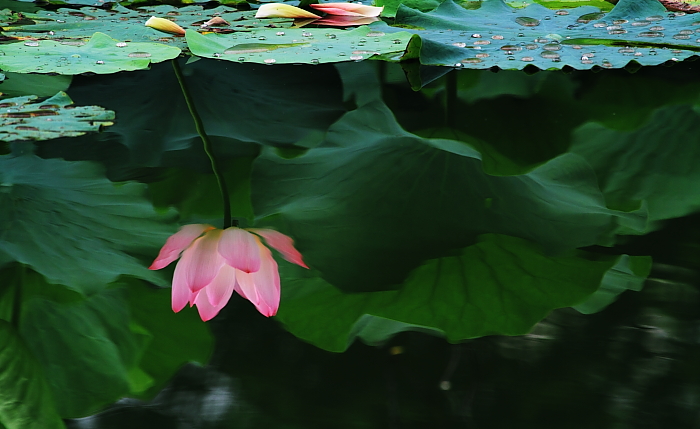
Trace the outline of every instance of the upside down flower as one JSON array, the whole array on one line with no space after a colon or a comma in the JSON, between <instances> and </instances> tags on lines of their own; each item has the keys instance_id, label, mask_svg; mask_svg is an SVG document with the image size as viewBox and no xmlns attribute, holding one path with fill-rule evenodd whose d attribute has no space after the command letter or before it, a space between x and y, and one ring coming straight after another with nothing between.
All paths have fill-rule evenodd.
<instances>
[{"instance_id":1,"label":"upside down flower","mask_svg":"<svg viewBox=\"0 0 700 429\"><path fill-rule=\"evenodd\" d=\"M266 229L244 229L233 227L222 230L206 224L185 225L168 239L149 269L155 270L163 268L180 257L174 272L172 287L172 309L177 313L184 308L186 304L196 305L202 320L207 321L214 317L228 302L234 291L254 304L260 313L268 317L275 315L279 307L280 295L280 280L277 265L270 250L263 244L258 236L262 237L267 244L279 251L286 260L306 268L300 253L295 249L291 238L274 230Z\"/></svg>"}]
</instances>

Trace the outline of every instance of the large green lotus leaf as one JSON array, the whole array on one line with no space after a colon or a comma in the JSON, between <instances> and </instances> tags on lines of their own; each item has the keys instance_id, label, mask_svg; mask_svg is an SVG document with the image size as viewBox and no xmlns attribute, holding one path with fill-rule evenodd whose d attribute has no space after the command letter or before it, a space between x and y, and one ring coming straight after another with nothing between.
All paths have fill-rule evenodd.
<instances>
[{"instance_id":1,"label":"large green lotus leaf","mask_svg":"<svg viewBox=\"0 0 700 429\"><path fill-rule=\"evenodd\" d=\"M173 312L170 304L171 296L170 289L159 289L150 287L142 282L131 280L128 285L127 298L132 321L146 329L151 334L151 339L142 356L139 366L153 381L153 385L146 391L135 396L145 399L150 399L160 390L183 365L189 362L196 362L203 365L207 363L213 351L214 339L209 329L209 325L202 322L196 310L189 307L178 313Z\"/></svg>"},{"instance_id":2,"label":"large green lotus leaf","mask_svg":"<svg viewBox=\"0 0 700 429\"><path fill-rule=\"evenodd\" d=\"M0 68L6 71L22 73L55 73L67 75L73 75L88 72L103 74L115 73L121 71L129 71L147 69L151 64L175 58L181 53L179 48L158 43L144 42L131 42L124 46L118 45L120 42L103 33L98 32L93 34L89 41L83 46L73 46L50 40L28 41L8 44L0 46Z\"/></svg>"},{"instance_id":3,"label":"large green lotus leaf","mask_svg":"<svg viewBox=\"0 0 700 429\"><path fill-rule=\"evenodd\" d=\"M56 409L50 388L44 376L44 372L39 364L20 337L12 325L4 320L0 320L0 425L8 429L61 429L65 427Z\"/></svg>"},{"instance_id":4,"label":"large green lotus leaf","mask_svg":"<svg viewBox=\"0 0 700 429\"><path fill-rule=\"evenodd\" d=\"M89 162L71 162L60 160L44 159L28 154L20 156L7 155L0 158L0 250L19 262L30 265L33 269L46 276L50 282L63 284L76 290L90 292L113 281L121 274L136 276L163 285L164 281L139 260L125 252L154 255L175 227L164 222L173 216L156 213L150 203L143 196L145 185L133 183L114 184L105 179L99 166Z\"/></svg>"},{"instance_id":5,"label":"large green lotus leaf","mask_svg":"<svg viewBox=\"0 0 700 429\"><path fill-rule=\"evenodd\" d=\"M644 201L648 206L651 221L680 217L700 210L700 167L700 139L696 127L700 115L697 107L689 105L677 105L660 108L645 125L631 131L620 131L592 122L579 127L574 133L571 151L584 157L594 168L607 202L611 207L628 208L638 206Z\"/></svg>"},{"instance_id":6,"label":"large green lotus leaf","mask_svg":"<svg viewBox=\"0 0 700 429\"><path fill-rule=\"evenodd\" d=\"M645 281L651 270L652 261L650 257L622 255L619 259L615 266L608 270L602 280L599 289L597 290L583 302L572 307L584 314L589 314L601 311L617 299L620 294L626 290L641 291Z\"/></svg>"},{"instance_id":7,"label":"large green lotus leaf","mask_svg":"<svg viewBox=\"0 0 700 429\"><path fill-rule=\"evenodd\" d=\"M408 323L367 314L359 317L353 325L347 337L348 339L359 338L366 344L374 346L380 346L397 334L403 332L409 331L426 333L432 335L444 337L444 332L440 329Z\"/></svg>"},{"instance_id":8,"label":"large green lotus leaf","mask_svg":"<svg viewBox=\"0 0 700 429\"><path fill-rule=\"evenodd\" d=\"M427 258L438 256L447 249L467 247L480 234L492 232L522 237L544 245L549 249L570 249L602 243L611 244L619 227L643 230L646 224L644 211L622 212L607 208L593 171L583 158L573 154L562 155L523 175L499 177L484 174L478 151L461 142L444 139L424 139L402 130L385 106L375 102L348 113L330 129L324 145L294 159L282 159L267 151L253 164L253 205L258 216L282 215L279 227L295 239L309 264L321 271L327 280L344 290L381 290L399 284L410 270Z\"/></svg>"},{"instance_id":9,"label":"large green lotus leaf","mask_svg":"<svg viewBox=\"0 0 700 429\"><path fill-rule=\"evenodd\" d=\"M345 294L321 278L318 272L294 268L285 263L282 268L283 297L278 316L287 329L299 337L320 347L333 351L344 351L354 339L352 335L355 324L366 314L441 330L450 342L490 335L520 335L526 333L553 309L578 304L592 294L598 287L604 275L617 261L618 257L603 257L588 260L585 254L548 256L536 245L528 241L508 236L490 234L481 237L478 243L460 250L453 256L446 256L430 260L414 270L403 283L401 290Z\"/></svg>"},{"instance_id":10,"label":"large green lotus leaf","mask_svg":"<svg viewBox=\"0 0 700 429\"><path fill-rule=\"evenodd\" d=\"M449 0L430 12L426 13L403 6L398 9L393 30L385 24L372 24L376 31L408 31L421 36L420 60L422 64L485 69L496 66L502 69L521 69L531 64L541 69L560 69L565 66L581 69L590 69L596 66L606 68L622 68L633 60L642 65L654 65L688 58L700 49L695 31L697 18L692 15L668 14L658 0L621 0L606 16L595 7L585 6L555 12L536 3L521 9L514 9L501 0L484 0L478 10L467 10Z\"/></svg>"},{"instance_id":11,"label":"large green lotus leaf","mask_svg":"<svg viewBox=\"0 0 700 429\"><path fill-rule=\"evenodd\" d=\"M82 135L86 133L99 131L102 127L112 125L112 121L115 117L114 112L98 106L74 106L72 101L65 92L60 92L50 98L40 102L36 96L26 96L8 99L0 100L0 140L6 141L27 140L47 140L62 137L73 137Z\"/></svg>"},{"instance_id":12,"label":"large green lotus leaf","mask_svg":"<svg viewBox=\"0 0 700 429\"><path fill-rule=\"evenodd\" d=\"M216 58L238 62L252 62L262 64L315 64L348 61L358 61L376 56L398 60L404 53L412 37L410 33L403 32L389 34L373 30L367 26L362 26L352 30L343 30L323 28L315 29L258 29L242 35L234 34L201 34L189 29L186 34L188 46L192 53L201 57Z\"/></svg>"},{"instance_id":13,"label":"large green lotus leaf","mask_svg":"<svg viewBox=\"0 0 700 429\"><path fill-rule=\"evenodd\" d=\"M295 144L323 134L346 110L343 102L342 87L337 73L331 65L321 65L308 69L285 65L271 67L254 64L237 64L224 61L202 60L181 66L185 81L218 157L226 164L229 158L257 156L260 145L282 147ZM71 96L80 104L104 103L106 107L119 112L120 120L106 133L63 142L60 147L46 145L40 152L42 156L80 159L92 152L95 158L114 168L123 168L126 163L93 148L97 145L104 147L108 142L121 144L129 148L132 164L136 166L175 166L210 173L211 167L175 76L171 64L157 64L147 72L111 75L97 80L80 76L71 88Z\"/></svg>"},{"instance_id":14,"label":"large green lotus leaf","mask_svg":"<svg viewBox=\"0 0 700 429\"><path fill-rule=\"evenodd\" d=\"M56 11L43 11L28 17L34 20L35 24L9 26L2 28L5 35L29 37L52 40L73 45L82 44L96 32L106 33L111 37L127 44L123 49L132 52L130 42L156 42L180 48L185 48L185 38L158 31L143 24L152 16L162 17L172 20L184 28L200 29L202 24L217 15L229 22L231 26L213 27L211 30L244 32L256 27L271 26L290 26L293 19L276 19L256 20L254 11L241 12L231 8L223 6L211 9L205 9L201 6L176 7L168 5L163 5L130 9L117 5L110 9L87 7L79 9L60 9Z\"/></svg>"},{"instance_id":15,"label":"large green lotus leaf","mask_svg":"<svg viewBox=\"0 0 700 429\"><path fill-rule=\"evenodd\" d=\"M32 353L40 362L53 393L60 415L65 418L83 417L130 393L137 379L142 377L137 366L150 337L147 332L131 323L125 289L106 289L85 299L76 294L71 298L67 292L57 299L55 291L43 292L48 289L57 289L63 286L46 284L40 275L31 272L26 275L22 288L30 291L29 296L23 303L20 332Z\"/></svg>"}]
</instances>

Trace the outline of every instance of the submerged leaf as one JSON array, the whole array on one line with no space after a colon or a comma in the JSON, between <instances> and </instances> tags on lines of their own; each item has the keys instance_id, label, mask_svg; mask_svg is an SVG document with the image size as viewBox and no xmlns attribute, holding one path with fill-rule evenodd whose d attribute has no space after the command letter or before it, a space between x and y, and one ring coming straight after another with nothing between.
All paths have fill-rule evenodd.
<instances>
[{"instance_id":1,"label":"submerged leaf","mask_svg":"<svg viewBox=\"0 0 700 429\"><path fill-rule=\"evenodd\" d=\"M53 396L50 390L41 367L10 323L0 319L0 425L8 429L61 429L65 427L56 409Z\"/></svg>"},{"instance_id":2,"label":"submerged leaf","mask_svg":"<svg viewBox=\"0 0 700 429\"><path fill-rule=\"evenodd\" d=\"M62 284L79 291L89 293L113 281L121 274L131 275L164 285L164 281L147 269L143 263L128 253L152 253L159 248L173 229L164 222L170 220L170 215L158 215L143 195L145 185L130 183L116 185L106 179L97 165L89 162L71 162L54 159L42 159L32 155L15 156L7 155L0 158L0 250L19 262L26 264L47 277L50 282Z\"/></svg>"}]
</instances>

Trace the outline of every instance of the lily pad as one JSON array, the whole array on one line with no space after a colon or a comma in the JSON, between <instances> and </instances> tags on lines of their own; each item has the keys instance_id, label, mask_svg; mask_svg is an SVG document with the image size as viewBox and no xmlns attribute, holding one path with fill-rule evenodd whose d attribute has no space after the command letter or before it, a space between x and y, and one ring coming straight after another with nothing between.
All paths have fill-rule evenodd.
<instances>
[{"instance_id":1,"label":"lily pad","mask_svg":"<svg viewBox=\"0 0 700 429\"><path fill-rule=\"evenodd\" d=\"M154 254L176 228L168 222L172 215L156 213L150 203L143 196L145 185L133 183L115 184L105 179L100 166L89 162L71 162L55 159L42 159L30 154L18 156L10 155L0 157L0 253L5 253L17 261L29 265L53 283L61 284L84 293L90 293L113 281L122 274L136 276L164 286L168 284L137 259L126 252Z\"/></svg>"},{"instance_id":2,"label":"lily pad","mask_svg":"<svg viewBox=\"0 0 700 429\"><path fill-rule=\"evenodd\" d=\"M255 11L241 11L225 6L209 9L194 5L182 7L176 7L169 5L162 5L129 9L120 5L116 5L111 9L84 7L77 10L63 8L56 11L43 11L27 17L36 23L3 27L3 33L9 36L51 40L63 43L82 43L96 32L102 32L121 42L156 42L183 49L186 45L184 38L159 31L144 25L151 16L163 17L173 21L185 29L197 29L201 31L245 32L257 27L291 26L293 19L281 18L261 20L255 18ZM201 25L216 15L231 24L230 25L203 29Z\"/></svg>"},{"instance_id":3,"label":"lily pad","mask_svg":"<svg viewBox=\"0 0 700 429\"><path fill-rule=\"evenodd\" d=\"M114 112L98 106L74 106L72 101L65 92L61 92L43 101L39 101L37 96L27 96L8 99L0 101L0 140L6 141L27 140L47 140L62 137L73 137L85 134L89 132L98 132L102 127L112 125L115 117Z\"/></svg>"},{"instance_id":4,"label":"lily pad","mask_svg":"<svg viewBox=\"0 0 700 429\"><path fill-rule=\"evenodd\" d=\"M403 32L389 34L373 30L366 25L352 30L327 29L323 28L315 29L257 29L249 34L242 35L232 34L201 34L189 29L186 35L188 45L192 53L199 56L238 62L251 62L263 64L283 64L298 63L315 64L348 61L359 61L375 57L385 58L397 61L401 58L413 35Z\"/></svg>"},{"instance_id":5,"label":"lily pad","mask_svg":"<svg viewBox=\"0 0 700 429\"><path fill-rule=\"evenodd\" d=\"M158 43L142 42L124 43L99 32L94 34L84 46L72 46L49 40L27 41L8 44L0 46L0 68L6 71L24 73L55 73L67 75L73 75L88 72L104 74L144 69L148 68L151 64L175 58L182 52L178 48Z\"/></svg>"},{"instance_id":6,"label":"lily pad","mask_svg":"<svg viewBox=\"0 0 700 429\"><path fill-rule=\"evenodd\" d=\"M621 0L607 15L595 7L587 6L554 11L537 4L518 9L510 7L502 0L484 0L478 10L467 10L452 1L447 0L434 10L426 13L402 5L398 10L393 30L385 24L374 24L373 28L380 31L408 31L421 36L420 60L422 64L484 69L496 66L503 69L521 69L531 64L541 69L560 69L566 65L576 69L607 68L621 68L634 61L642 65L655 65L670 61L679 61L695 55L700 49L696 31L700 18L680 13L668 13L658 0Z\"/></svg>"}]
</instances>

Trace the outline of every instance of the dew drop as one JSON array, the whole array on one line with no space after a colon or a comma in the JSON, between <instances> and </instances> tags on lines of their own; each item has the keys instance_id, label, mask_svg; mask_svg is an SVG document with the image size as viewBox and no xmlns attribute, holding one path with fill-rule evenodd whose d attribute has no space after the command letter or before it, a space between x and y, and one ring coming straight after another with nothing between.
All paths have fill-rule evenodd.
<instances>
[{"instance_id":1,"label":"dew drop","mask_svg":"<svg viewBox=\"0 0 700 429\"><path fill-rule=\"evenodd\" d=\"M475 46L488 45L491 43L489 40L480 40L478 41L473 42L473 43Z\"/></svg>"},{"instance_id":2,"label":"dew drop","mask_svg":"<svg viewBox=\"0 0 700 429\"><path fill-rule=\"evenodd\" d=\"M452 45L458 47L462 48L466 47L466 43L462 42L455 42L457 43L452 43Z\"/></svg>"},{"instance_id":3,"label":"dew drop","mask_svg":"<svg viewBox=\"0 0 700 429\"><path fill-rule=\"evenodd\" d=\"M482 62L483 61L479 58L466 58L462 60L462 63L469 64L478 64Z\"/></svg>"},{"instance_id":4,"label":"dew drop","mask_svg":"<svg viewBox=\"0 0 700 429\"><path fill-rule=\"evenodd\" d=\"M313 34L309 32L303 32L302 35L303 37L307 37L312 38L313 36Z\"/></svg>"},{"instance_id":5,"label":"dew drop","mask_svg":"<svg viewBox=\"0 0 700 429\"><path fill-rule=\"evenodd\" d=\"M601 19L605 14L601 12L596 12L592 13L584 14L577 19L577 22L584 23L589 23L589 22Z\"/></svg>"},{"instance_id":6,"label":"dew drop","mask_svg":"<svg viewBox=\"0 0 700 429\"><path fill-rule=\"evenodd\" d=\"M694 32L691 30L686 29L684 30L680 30L678 33L678 34L689 35L693 34Z\"/></svg>"},{"instance_id":7,"label":"dew drop","mask_svg":"<svg viewBox=\"0 0 700 429\"><path fill-rule=\"evenodd\" d=\"M315 58L313 59L311 59L310 62L311 64L316 65L320 63L319 59Z\"/></svg>"},{"instance_id":8,"label":"dew drop","mask_svg":"<svg viewBox=\"0 0 700 429\"><path fill-rule=\"evenodd\" d=\"M530 62L534 61L534 58L530 56L524 56L526 57L522 57L521 60L522 61L526 62Z\"/></svg>"},{"instance_id":9,"label":"dew drop","mask_svg":"<svg viewBox=\"0 0 700 429\"><path fill-rule=\"evenodd\" d=\"M385 35L385 33L381 32L370 32L365 36L370 37L380 37Z\"/></svg>"},{"instance_id":10,"label":"dew drop","mask_svg":"<svg viewBox=\"0 0 700 429\"><path fill-rule=\"evenodd\" d=\"M651 31L661 31L665 30L665 27L661 26L653 26L648 29Z\"/></svg>"},{"instance_id":11,"label":"dew drop","mask_svg":"<svg viewBox=\"0 0 700 429\"><path fill-rule=\"evenodd\" d=\"M490 56L489 54L485 53L478 53L474 56L477 58L486 58Z\"/></svg>"},{"instance_id":12,"label":"dew drop","mask_svg":"<svg viewBox=\"0 0 700 429\"><path fill-rule=\"evenodd\" d=\"M635 53L635 49L630 47L626 47L618 49L618 52L622 54L633 54Z\"/></svg>"},{"instance_id":13,"label":"dew drop","mask_svg":"<svg viewBox=\"0 0 700 429\"><path fill-rule=\"evenodd\" d=\"M565 10L557 10L555 13L555 14L560 16L569 15L569 12Z\"/></svg>"},{"instance_id":14,"label":"dew drop","mask_svg":"<svg viewBox=\"0 0 700 429\"><path fill-rule=\"evenodd\" d=\"M533 50L538 49L539 46L536 44L528 44L524 47L528 50Z\"/></svg>"},{"instance_id":15,"label":"dew drop","mask_svg":"<svg viewBox=\"0 0 700 429\"><path fill-rule=\"evenodd\" d=\"M350 59L356 61L361 61L364 57L361 55L352 55L351 54Z\"/></svg>"},{"instance_id":16,"label":"dew drop","mask_svg":"<svg viewBox=\"0 0 700 429\"><path fill-rule=\"evenodd\" d=\"M325 36L330 39L335 39L338 37L334 34L327 33ZM394 42L396 42L395 40ZM400 41L399 42L400 44Z\"/></svg>"},{"instance_id":17,"label":"dew drop","mask_svg":"<svg viewBox=\"0 0 700 429\"><path fill-rule=\"evenodd\" d=\"M135 51L137 52L132 52L128 54L129 57L138 58L147 58L152 56L151 53L147 52L139 51Z\"/></svg>"},{"instance_id":18,"label":"dew drop","mask_svg":"<svg viewBox=\"0 0 700 429\"><path fill-rule=\"evenodd\" d=\"M391 42L394 44L400 44L402 43L401 40L397 39L396 39Z\"/></svg>"},{"instance_id":19,"label":"dew drop","mask_svg":"<svg viewBox=\"0 0 700 429\"><path fill-rule=\"evenodd\" d=\"M542 58L548 59L552 59L552 60L561 58L560 57L560 55L558 53L550 51L544 51L540 54Z\"/></svg>"},{"instance_id":20,"label":"dew drop","mask_svg":"<svg viewBox=\"0 0 700 429\"><path fill-rule=\"evenodd\" d=\"M56 34L55 33L54 31L49 31L49 33L48 34L52 36Z\"/></svg>"},{"instance_id":21,"label":"dew drop","mask_svg":"<svg viewBox=\"0 0 700 429\"><path fill-rule=\"evenodd\" d=\"M481 34L475 33L473 34L469 37L476 38L480 38L482 37Z\"/></svg>"},{"instance_id":22,"label":"dew drop","mask_svg":"<svg viewBox=\"0 0 700 429\"><path fill-rule=\"evenodd\" d=\"M504 36L500 35L495 35L491 37L492 39L497 40L503 40L504 38Z\"/></svg>"},{"instance_id":23,"label":"dew drop","mask_svg":"<svg viewBox=\"0 0 700 429\"><path fill-rule=\"evenodd\" d=\"M23 44L26 46L33 47L37 47L39 46L39 42L37 41L28 41Z\"/></svg>"},{"instance_id":24,"label":"dew drop","mask_svg":"<svg viewBox=\"0 0 700 429\"><path fill-rule=\"evenodd\" d=\"M609 29L608 34L614 35L619 34L623 34L627 33L627 30L623 29L613 29L615 30L610 30Z\"/></svg>"},{"instance_id":25,"label":"dew drop","mask_svg":"<svg viewBox=\"0 0 700 429\"><path fill-rule=\"evenodd\" d=\"M557 51L561 49L561 45L557 43L550 43L552 44L547 44L543 46L543 49L547 51Z\"/></svg>"},{"instance_id":26,"label":"dew drop","mask_svg":"<svg viewBox=\"0 0 700 429\"><path fill-rule=\"evenodd\" d=\"M659 21L664 19L664 17L660 15L655 15L644 18L648 21Z\"/></svg>"},{"instance_id":27,"label":"dew drop","mask_svg":"<svg viewBox=\"0 0 700 429\"><path fill-rule=\"evenodd\" d=\"M538 38L533 41L536 43L549 43L550 40L545 38Z\"/></svg>"},{"instance_id":28,"label":"dew drop","mask_svg":"<svg viewBox=\"0 0 700 429\"><path fill-rule=\"evenodd\" d=\"M117 44L116 42L116 47L122 48L127 46L127 43L123 42L118 42Z\"/></svg>"},{"instance_id":29,"label":"dew drop","mask_svg":"<svg viewBox=\"0 0 700 429\"><path fill-rule=\"evenodd\" d=\"M645 37L652 38L663 37L664 35L663 33L651 31L640 32L639 35L641 37Z\"/></svg>"},{"instance_id":30,"label":"dew drop","mask_svg":"<svg viewBox=\"0 0 700 429\"><path fill-rule=\"evenodd\" d=\"M105 62L101 60L97 60L95 64L100 65L106 64L105 63Z\"/></svg>"},{"instance_id":31,"label":"dew drop","mask_svg":"<svg viewBox=\"0 0 700 429\"><path fill-rule=\"evenodd\" d=\"M598 23L594 23L593 26L595 28L604 28L608 25L604 22L600 22Z\"/></svg>"},{"instance_id":32,"label":"dew drop","mask_svg":"<svg viewBox=\"0 0 700 429\"><path fill-rule=\"evenodd\" d=\"M686 34L680 34L681 33L671 36L675 39L682 40L686 40L691 38L691 36Z\"/></svg>"},{"instance_id":33,"label":"dew drop","mask_svg":"<svg viewBox=\"0 0 700 429\"><path fill-rule=\"evenodd\" d=\"M245 60L245 57L239 57L238 56L237 61L242 62L246 61Z\"/></svg>"},{"instance_id":34,"label":"dew drop","mask_svg":"<svg viewBox=\"0 0 700 429\"><path fill-rule=\"evenodd\" d=\"M650 21L643 20L645 21L636 21L631 23L630 25L637 27L646 26L650 24Z\"/></svg>"},{"instance_id":35,"label":"dew drop","mask_svg":"<svg viewBox=\"0 0 700 429\"><path fill-rule=\"evenodd\" d=\"M266 36L259 36L258 39L259 40L263 41L266 40Z\"/></svg>"},{"instance_id":36,"label":"dew drop","mask_svg":"<svg viewBox=\"0 0 700 429\"><path fill-rule=\"evenodd\" d=\"M522 50L522 49L520 46L516 45L504 45L500 47L501 50L511 52L516 52Z\"/></svg>"},{"instance_id":37,"label":"dew drop","mask_svg":"<svg viewBox=\"0 0 700 429\"><path fill-rule=\"evenodd\" d=\"M272 64L276 63L276 60L271 58L269 59L265 59L263 62L266 64Z\"/></svg>"},{"instance_id":38,"label":"dew drop","mask_svg":"<svg viewBox=\"0 0 700 429\"><path fill-rule=\"evenodd\" d=\"M620 19L616 20L613 20L613 24L618 25L620 25L628 23L629 21L625 19Z\"/></svg>"},{"instance_id":39,"label":"dew drop","mask_svg":"<svg viewBox=\"0 0 700 429\"><path fill-rule=\"evenodd\" d=\"M279 36L284 36L285 34L285 32L284 31L283 31L276 32L276 35Z\"/></svg>"},{"instance_id":40,"label":"dew drop","mask_svg":"<svg viewBox=\"0 0 700 429\"><path fill-rule=\"evenodd\" d=\"M537 18L525 17L517 17L514 21L520 25L527 27L535 27L539 25L540 25L540 20L536 19Z\"/></svg>"}]
</instances>

